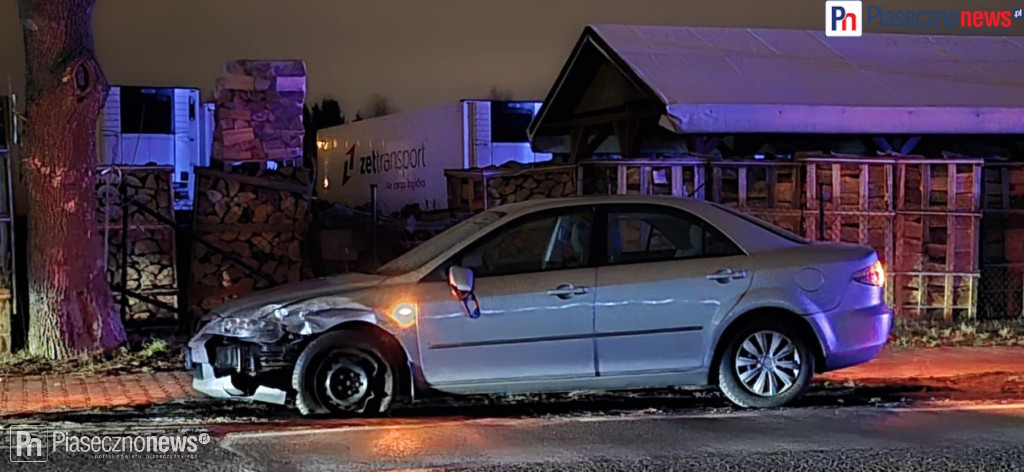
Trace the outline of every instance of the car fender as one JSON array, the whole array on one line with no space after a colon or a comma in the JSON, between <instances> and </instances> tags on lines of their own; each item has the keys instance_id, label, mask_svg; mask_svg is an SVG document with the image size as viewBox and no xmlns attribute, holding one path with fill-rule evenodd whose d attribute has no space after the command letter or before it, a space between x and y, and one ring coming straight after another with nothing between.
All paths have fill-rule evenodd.
<instances>
[{"instance_id":1,"label":"car fender","mask_svg":"<svg viewBox=\"0 0 1024 472\"><path fill-rule=\"evenodd\" d=\"M407 361L406 372L410 381L406 393L410 399L414 398L416 389L420 385L422 377L417 370L419 350L414 348L417 342L415 329L403 328L388 316L367 307L358 308L354 307L327 309L305 313L301 316L303 322L295 333L311 338L336 329L344 329L346 325L369 325L380 329L393 337L397 342Z\"/></svg>"},{"instance_id":2,"label":"car fender","mask_svg":"<svg viewBox=\"0 0 1024 472\"><path fill-rule=\"evenodd\" d=\"M819 312L819 309L811 299L803 295L798 291L788 292L777 287L753 287L744 294L732 309L718 314L710 324L709 337L704 362L704 366L711 366L714 355L722 336L734 321L746 314L758 309L771 309L784 310L801 316L805 316ZM810 323L818 337L818 343L822 341L814 323Z\"/></svg>"}]
</instances>

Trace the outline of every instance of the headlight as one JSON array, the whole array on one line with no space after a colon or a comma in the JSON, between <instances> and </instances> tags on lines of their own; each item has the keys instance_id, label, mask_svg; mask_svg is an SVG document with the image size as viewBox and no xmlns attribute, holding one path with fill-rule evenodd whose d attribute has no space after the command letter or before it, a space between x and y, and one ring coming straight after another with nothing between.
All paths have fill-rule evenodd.
<instances>
[{"instance_id":1,"label":"headlight","mask_svg":"<svg viewBox=\"0 0 1024 472\"><path fill-rule=\"evenodd\" d=\"M244 338L252 338L256 340L272 341L280 338L281 334L280 324L277 321L264 318L240 318L228 317L215 321L216 325L215 332L224 336Z\"/></svg>"}]
</instances>

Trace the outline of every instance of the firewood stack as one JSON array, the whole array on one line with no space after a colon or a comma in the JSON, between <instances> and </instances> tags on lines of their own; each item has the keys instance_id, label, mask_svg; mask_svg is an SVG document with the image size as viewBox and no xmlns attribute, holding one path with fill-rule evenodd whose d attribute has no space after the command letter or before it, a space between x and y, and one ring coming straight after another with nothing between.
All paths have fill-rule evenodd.
<instances>
[{"instance_id":1,"label":"firewood stack","mask_svg":"<svg viewBox=\"0 0 1024 472\"><path fill-rule=\"evenodd\" d=\"M886 270L890 271L894 268L893 223L895 216L893 192L894 167L896 162L891 158L810 154L797 156L804 163L806 170L804 225L803 232L808 239L852 243L872 246ZM824 224L819 220L824 212ZM887 292L888 302L892 297L891 293Z\"/></svg>"},{"instance_id":2,"label":"firewood stack","mask_svg":"<svg viewBox=\"0 0 1024 472\"><path fill-rule=\"evenodd\" d=\"M551 198L577 195L576 166L556 165L541 165L525 166L513 162L500 166L465 170L451 169L445 171L448 184L448 199L450 209L462 211L477 211L506 204L541 198Z\"/></svg>"},{"instance_id":3,"label":"firewood stack","mask_svg":"<svg viewBox=\"0 0 1024 472\"><path fill-rule=\"evenodd\" d=\"M97 178L97 218L101 238L107 237L107 271L112 287L119 287L121 282L122 254L123 243L122 216L125 210L119 188L120 183L125 183L128 197L143 204L149 209L173 221L174 217L171 181L173 166L118 166ZM129 291L161 301L171 306L177 306L178 290L173 227L142 211L135 204L128 207L128 232L127 287ZM149 323L172 322L178 318L174 311L152 305L129 296L126 323Z\"/></svg>"},{"instance_id":4,"label":"firewood stack","mask_svg":"<svg viewBox=\"0 0 1024 472\"><path fill-rule=\"evenodd\" d=\"M709 193L711 201L732 207L751 215L768 221L797 234L802 230L801 164L786 160L719 160L711 163L711 189Z\"/></svg>"},{"instance_id":5,"label":"firewood stack","mask_svg":"<svg viewBox=\"0 0 1024 472\"><path fill-rule=\"evenodd\" d=\"M193 315L199 316L227 301L255 290L300 280L302 276L303 262L302 244L307 232L312 176L308 169L284 167L277 172L265 171L259 176L208 169L196 169L197 186L195 208L195 232L203 239L228 254L219 253L200 243L194 243L189 298Z\"/></svg>"},{"instance_id":6,"label":"firewood stack","mask_svg":"<svg viewBox=\"0 0 1024 472\"><path fill-rule=\"evenodd\" d=\"M898 316L931 320L958 321L977 317L978 241L981 211L981 159L960 158L941 159L905 158L896 161L895 244L895 262L893 271L894 307Z\"/></svg>"},{"instance_id":7,"label":"firewood stack","mask_svg":"<svg viewBox=\"0 0 1024 472\"><path fill-rule=\"evenodd\" d=\"M304 62L297 60L277 61L239 60L230 62L226 65L222 76L216 80L215 93L216 105L213 156L226 161L273 160L284 161L301 159L303 134L302 111L306 88L306 74Z\"/></svg>"}]
</instances>

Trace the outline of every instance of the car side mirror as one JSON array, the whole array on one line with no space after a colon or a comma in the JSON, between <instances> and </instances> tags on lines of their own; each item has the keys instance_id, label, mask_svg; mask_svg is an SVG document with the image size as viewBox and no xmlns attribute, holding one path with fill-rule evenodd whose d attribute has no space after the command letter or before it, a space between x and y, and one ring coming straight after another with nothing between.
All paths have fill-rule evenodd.
<instances>
[{"instance_id":1,"label":"car side mirror","mask_svg":"<svg viewBox=\"0 0 1024 472\"><path fill-rule=\"evenodd\" d=\"M480 315L479 305L474 291L475 283L473 271L469 268L458 266L451 266L448 271L448 279L452 294L462 305L465 313L470 319L477 319Z\"/></svg>"}]
</instances>

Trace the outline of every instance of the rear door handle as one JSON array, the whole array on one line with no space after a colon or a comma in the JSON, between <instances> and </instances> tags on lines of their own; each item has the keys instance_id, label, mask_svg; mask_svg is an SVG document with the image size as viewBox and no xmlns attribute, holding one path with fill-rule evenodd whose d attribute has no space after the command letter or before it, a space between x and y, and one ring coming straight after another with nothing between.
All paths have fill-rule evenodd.
<instances>
[{"instance_id":1,"label":"rear door handle","mask_svg":"<svg viewBox=\"0 0 1024 472\"><path fill-rule=\"evenodd\" d=\"M546 294L566 300L578 295L584 295L588 293L587 287L581 286L575 286L572 284L561 284L552 290L548 290Z\"/></svg>"}]
</instances>

